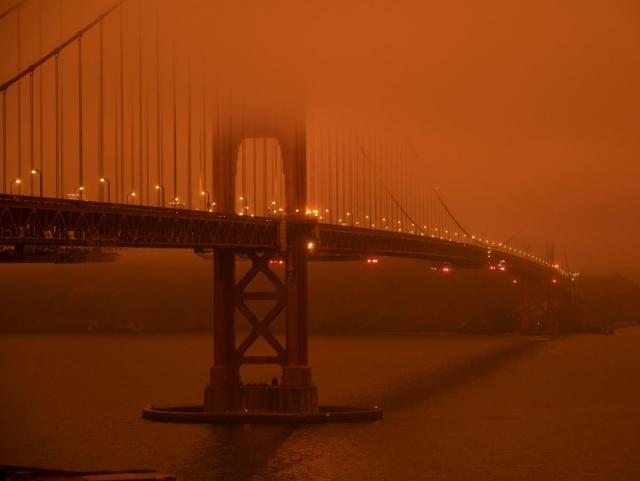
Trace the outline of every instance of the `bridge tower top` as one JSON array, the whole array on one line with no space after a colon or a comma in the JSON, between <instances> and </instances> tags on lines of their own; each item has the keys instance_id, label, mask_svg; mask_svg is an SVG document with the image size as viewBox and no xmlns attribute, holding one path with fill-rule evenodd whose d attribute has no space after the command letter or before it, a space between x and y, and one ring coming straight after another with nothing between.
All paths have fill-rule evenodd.
<instances>
[{"instance_id":1,"label":"bridge tower top","mask_svg":"<svg viewBox=\"0 0 640 481\"><path fill-rule=\"evenodd\" d=\"M243 142L248 139L273 139L279 147L282 160L282 172L275 175L284 174L285 209L288 215L305 212L307 204L307 171L306 118L304 110L300 108L293 110L287 109L287 114L279 116L265 109L261 110L254 109L247 115L245 110L240 121L234 113L233 106L228 106L226 112L221 112L213 141L216 148L213 159L213 166L215 183L214 188L214 197L218 211L230 214L235 213L236 198L235 179L238 171L239 153Z\"/></svg>"}]
</instances>

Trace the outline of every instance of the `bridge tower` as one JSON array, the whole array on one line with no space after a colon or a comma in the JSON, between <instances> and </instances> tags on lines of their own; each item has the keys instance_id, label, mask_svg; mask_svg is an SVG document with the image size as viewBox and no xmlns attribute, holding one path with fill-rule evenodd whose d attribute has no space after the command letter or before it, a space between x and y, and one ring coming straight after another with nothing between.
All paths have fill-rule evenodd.
<instances>
[{"instance_id":1,"label":"bridge tower","mask_svg":"<svg viewBox=\"0 0 640 481\"><path fill-rule=\"evenodd\" d=\"M306 208L306 134L304 113L300 111L292 118L276 121L262 117L251 123L260 127L250 133L252 138L274 138L278 143L281 151L285 190L285 216L278 218L280 250L276 252L223 248L215 248L213 263L213 321L214 357L209 383L205 389L204 412L286 412L309 413L318 411L317 392L311 378L311 370L308 363L307 300L307 260L312 224L304 219ZM213 195L218 213L234 214L237 199L235 189L238 153L245 136L231 115L224 115L215 140L216 152L214 163L215 182ZM276 364L282 367L281 381L277 384L243 384L239 368L244 364ZM270 331L271 322L284 310L286 311L285 345L281 344ZM247 349L259 338L263 339L274 349L274 356L247 356ZM269 292L248 292L247 287L258 273L263 273L275 290ZM251 325L251 332L241 343L236 342L235 315L244 316ZM273 307L261 318L248 307L246 300L273 301ZM247 256L253 265L241 279L236 279L235 263L238 255ZM269 261L277 256L285 261L285 278L281 279L270 267Z\"/></svg>"},{"instance_id":2,"label":"bridge tower","mask_svg":"<svg viewBox=\"0 0 640 481\"><path fill-rule=\"evenodd\" d=\"M574 332L580 328L576 312L575 297L575 287L572 280L563 276L552 277L544 276L523 276L520 283L522 291L522 306L520 322L520 333L545 333Z\"/></svg>"}]
</instances>

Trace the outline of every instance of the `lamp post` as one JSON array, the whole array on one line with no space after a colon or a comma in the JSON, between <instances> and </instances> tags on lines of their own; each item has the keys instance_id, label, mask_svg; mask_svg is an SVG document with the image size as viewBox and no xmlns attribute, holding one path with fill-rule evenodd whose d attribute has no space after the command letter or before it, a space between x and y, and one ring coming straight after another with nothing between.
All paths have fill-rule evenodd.
<instances>
[{"instance_id":1,"label":"lamp post","mask_svg":"<svg viewBox=\"0 0 640 481\"><path fill-rule=\"evenodd\" d=\"M270 206L267 207L267 217L271 217L272 213L274 216L276 212L276 201L271 201Z\"/></svg>"},{"instance_id":2,"label":"lamp post","mask_svg":"<svg viewBox=\"0 0 640 481\"><path fill-rule=\"evenodd\" d=\"M29 173L33 176L37 175L39 179L39 196L43 198L43 177L40 170L34 168Z\"/></svg>"},{"instance_id":3,"label":"lamp post","mask_svg":"<svg viewBox=\"0 0 640 481\"><path fill-rule=\"evenodd\" d=\"M99 179L100 185L101 183L104 187L105 183L107 187L107 202L110 203L110 180L104 177L100 177Z\"/></svg>"},{"instance_id":4,"label":"lamp post","mask_svg":"<svg viewBox=\"0 0 640 481\"><path fill-rule=\"evenodd\" d=\"M13 186L14 184L18 186L19 193L21 190L21 184L22 182L20 178L19 178L12 180L10 183L10 194L13 195Z\"/></svg>"},{"instance_id":5,"label":"lamp post","mask_svg":"<svg viewBox=\"0 0 640 481\"><path fill-rule=\"evenodd\" d=\"M74 190L75 193L77 193L79 201L80 200L84 200L84 186L80 185L81 186L77 186Z\"/></svg>"},{"instance_id":6,"label":"lamp post","mask_svg":"<svg viewBox=\"0 0 640 481\"><path fill-rule=\"evenodd\" d=\"M248 205L248 201L245 196L240 196L240 198L239 198L242 203L243 207L242 206L242 211L240 215L244 215L247 214L249 209Z\"/></svg>"},{"instance_id":7,"label":"lamp post","mask_svg":"<svg viewBox=\"0 0 640 481\"><path fill-rule=\"evenodd\" d=\"M365 219L366 219L369 225L369 228L372 228L372 220L370 216L369 215L365 215Z\"/></svg>"},{"instance_id":8,"label":"lamp post","mask_svg":"<svg viewBox=\"0 0 640 481\"><path fill-rule=\"evenodd\" d=\"M135 191L132 191L127 193L126 203L129 204L130 197L133 201L135 201L136 193Z\"/></svg>"},{"instance_id":9,"label":"lamp post","mask_svg":"<svg viewBox=\"0 0 640 481\"><path fill-rule=\"evenodd\" d=\"M203 198L204 206L204 210L206 211L210 211L210 207L211 205L210 200L210 196L208 192L206 191L201 191L201 195Z\"/></svg>"},{"instance_id":10,"label":"lamp post","mask_svg":"<svg viewBox=\"0 0 640 481\"><path fill-rule=\"evenodd\" d=\"M158 192L160 201L159 202L160 206L164 208L165 204L165 189L163 185L157 184L155 186L155 190Z\"/></svg>"}]
</instances>

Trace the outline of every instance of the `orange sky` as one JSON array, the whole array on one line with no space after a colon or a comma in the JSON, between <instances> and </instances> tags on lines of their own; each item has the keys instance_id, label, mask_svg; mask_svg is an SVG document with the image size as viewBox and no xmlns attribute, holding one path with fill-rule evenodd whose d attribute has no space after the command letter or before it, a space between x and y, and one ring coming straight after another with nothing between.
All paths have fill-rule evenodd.
<instances>
[{"instance_id":1,"label":"orange sky","mask_svg":"<svg viewBox=\"0 0 640 481\"><path fill-rule=\"evenodd\" d=\"M414 0L376 1L250 1L216 2L192 0L180 3L187 9L176 16L183 32L191 32L194 41L203 47L202 58L212 59L230 77L265 96L282 93L295 85L307 91L310 103L335 103L366 123L402 136L412 143L423 159L416 167L426 186L438 186L456 214L473 231L502 241L516 232L517 238L538 248L548 241L556 241L558 258L568 257L572 269L590 272L620 272L640 280L640 259L635 250L640 241L640 203L637 184L640 175L640 4L633 0L503 0L431 2ZM70 33L111 1L63 0L66 13L64 28ZM14 71L13 47L4 40L0 73L3 80ZM51 23L44 42L55 42L59 25ZM152 11L155 1L142 1L146 11ZM3 41L11 26L0 25ZM47 8L52 11L56 0L46 0ZM2 9L13 2L0 2Z\"/></svg>"}]
</instances>

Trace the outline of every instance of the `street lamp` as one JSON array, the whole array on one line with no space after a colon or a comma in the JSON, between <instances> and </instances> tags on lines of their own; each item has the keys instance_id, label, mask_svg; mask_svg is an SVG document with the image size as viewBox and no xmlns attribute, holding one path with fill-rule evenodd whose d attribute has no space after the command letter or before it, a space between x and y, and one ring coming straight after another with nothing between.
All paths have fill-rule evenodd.
<instances>
[{"instance_id":1,"label":"street lamp","mask_svg":"<svg viewBox=\"0 0 640 481\"><path fill-rule=\"evenodd\" d=\"M40 170L33 168L35 169L31 169L30 173L32 176L37 175L39 179L39 196L42 197L43 195L43 178Z\"/></svg>"},{"instance_id":2,"label":"street lamp","mask_svg":"<svg viewBox=\"0 0 640 481\"><path fill-rule=\"evenodd\" d=\"M84 200L84 186L80 185L75 188L74 191L75 192L77 193L79 201L80 200Z\"/></svg>"},{"instance_id":3,"label":"street lamp","mask_svg":"<svg viewBox=\"0 0 640 481\"><path fill-rule=\"evenodd\" d=\"M13 195L13 185L15 184L18 186L18 190L21 191L21 184L22 182L20 178L19 178L12 180L10 183L10 194Z\"/></svg>"},{"instance_id":4,"label":"street lamp","mask_svg":"<svg viewBox=\"0 0 640 481\"><path fill-rule=\"evenodd\" d=\"M274 216L276 212L276 201L271 201L271 206L274 206L272 207L268 206L267 209L267 216L270 217L273 212Z\"/></svg>"},{"instance_id":5,"label":"street lamp","mask_svg":"<svg viewBox=\"0 0 640 481\"><path fill-rule=\"evenodd\" d=\"M157 184L155 186L155 190L159 193L160 197L160 206L164 208L165 204L165 191L164 186Z\"/></svg>"},{"instance_id":6,"label":"street lamp","mask_svg":"<svg viewBox=\"0 0 640 481\"><path fill-rule=\"evenodd\" d=\"M243 205L242 211L240 215L242 215L247 214L249 209L248 205L248 201L246 197L242 196L239 197L241 198L239 198Z\"/></svg>"},{"instance_id":7,"label":"street lamp","mask_svg":"<svg viewBox=\"0 0 640 481\"><path fill-rule=\"evenodd\" d=\"M204 204L204 210L206 211L210 211L210 196L208 192L206 191L201 191L201 193L200 193L203 198Z\"/></svg>"},{"instance_id":8,"label":"street lamp","mask_svg":"<svg viewBox=\"0 0 640 481\"><path fill-rule=\"evenodd\" d=\"M110 203L110 180L104 177L100 177L99 179L100 184L101 184L104 186L105 183L107 187L107 202Z\"/></svg>"},{"instance_id":9,"label":"street lamp","mask_svg":"<svg viewBox=\"0 0 640 481\"><path fill-rule=\"evenodd\" d=\"M365 215L365 219L368 221L369 227L370 228L372 228L372 220L369 215Z\"/></svg>"},{"instance_id":10,"label":"street lamp","mask_svg":"<svg viewBox=\"0 0 640 481\"><path fill-rule=\"evenodd\" d=\"M126 203L129 204L129 200L130 198L134 200L132 201L135 201L136 193L135 191L130 191L132 192L128 192L127 195Z\"/></svg>"}]
</instances>

